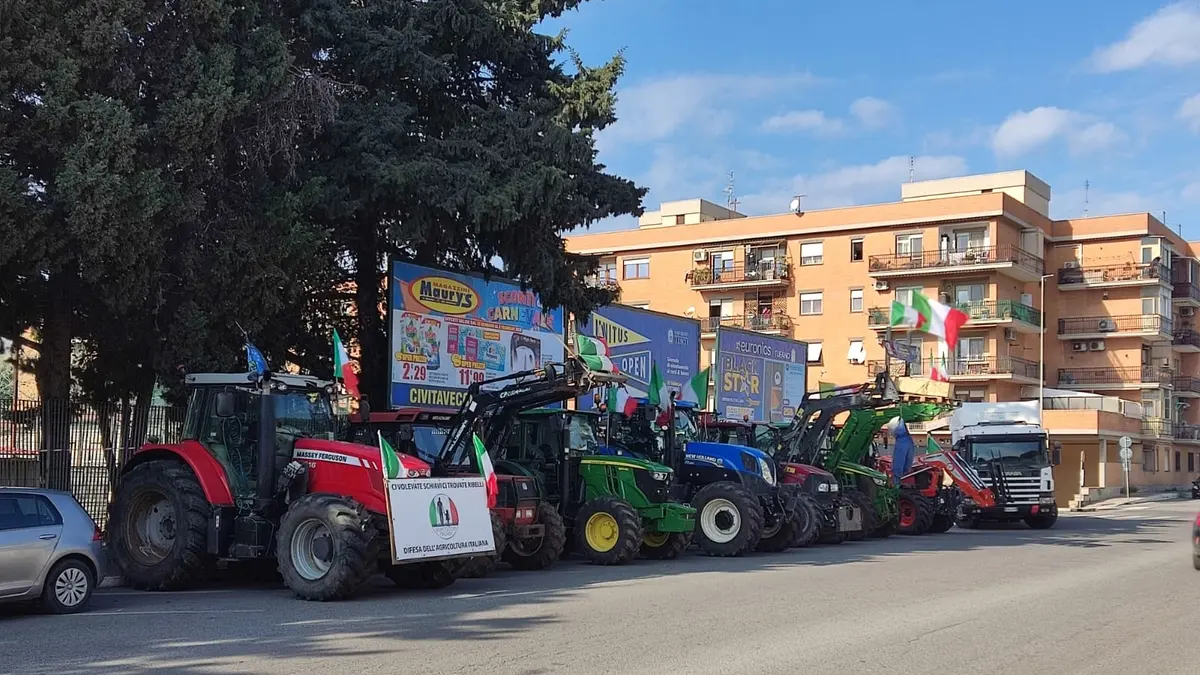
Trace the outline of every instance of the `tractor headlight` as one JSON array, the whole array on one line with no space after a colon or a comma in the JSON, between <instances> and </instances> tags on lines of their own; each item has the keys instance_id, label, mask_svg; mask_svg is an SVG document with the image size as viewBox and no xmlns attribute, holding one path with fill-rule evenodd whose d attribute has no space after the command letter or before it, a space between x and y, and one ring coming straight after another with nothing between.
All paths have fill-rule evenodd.
<instances>
[{"instance_id":1,"label":"tractor headlight","mask_svg":"<svg viewBox=\"0 0 1200 675\"><path fill-rule=\"evenodd\" d=\"M775 485L775 479L771 465L767 461L762 458L757 458L760 471L765 481L770 485Z\"/></svg>"},{"instance_id":2,"label":"tractor headlight","mask_svg":"<svg viewBox=\"0 0 1200 675\"><path fill-rule=\"evenodd\" d=\"M829 488L830 492L839 492L839 484L835 482L829 485Z\"/></svg>"},{"instance_id":3,"label":"tractor headlight","mask_svg":"<svg viewBox=\"0 0 1200 675\"><path fill-rule=\"evenodd\" d=\"M651 475L653 480L657 481L662 482L669 480L670 476L670 472L652 472Z\"/></svg>"},{"instance_id":4,"label":"tractor headlight","mask_svg":"<svg viewBox=\"0 0 1200 675\"><path fill-rule=\"evenodd\" d=\"M817 491L822 493L831 491L831 484L822 482L817 485Z\"/></svg>"}]
</instances>

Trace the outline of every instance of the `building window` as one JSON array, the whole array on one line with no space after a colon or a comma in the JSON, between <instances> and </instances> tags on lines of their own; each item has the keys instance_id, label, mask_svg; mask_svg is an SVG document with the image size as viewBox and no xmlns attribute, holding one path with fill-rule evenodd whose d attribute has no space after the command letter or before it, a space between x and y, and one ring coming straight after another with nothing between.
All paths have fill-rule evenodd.
<instances>
[{"instance_id":1,"label":"building window","mask_svg":"<svg viewBox=\"0 0 1200 675\"><path fill-rule=\"evenodd\" d=\"M807 363L820 363L822 359L822 342L809 342L807 348Z\"/></svg>"},{"instance_id":2,"label":"building window","mask_svg":"<svg viewBox=\"0 0 1200 675\"><path fill-rule=\"evenodd\" d=\"M598 268L597 278L602 283L614 283L618 281L616 258L602 259Z\"/></svg>"},{"instance_id":3,"label":"building window","mask_svg":"<svg viewBox=\"0 0 1200 675\"><path fill-rule=\"evenodd\" d=\"M921 293L924 289L921 287L902 287L895 290L895 300L905 305L912 305L912 297L914 292Z\"/></svg>"},{"instance_id":4,"label":"building window","mask_svg":"<svg viewBox=\"0 0 1200 675\"><path fill-rule=\"evenodd\" d=\"M955 289L955 303L959 305L965 305L973 303L981 303L985 298L986 286L983 284L967 284L965 285L958 285Z\"/></svg>"},{"instance_id":5,"label":"building window","mask_svg":"<svg viewBox=\"0 0 1200 675\"><path fill-rule=\"evenodd\" d=\"M919 256L922 251L922 235L918 234L908 234L906 235L897 235L895 242L896 255L902 255Z\"/></svg>"},{"instance_id":6,"label":"building window","mask_svg":"<svg viewBox=\"0 0 1200 675\"><path fill-rule=\"evenodd\" d=\"M864 260L864 240L861 238L856 238L850 240L850 260L853 262L858 262Z\"/></svg>"},{"instance_id":7,"label":"building window","mask_svg":"<svg viewBox=\"0 0 1200 675\"><path fill-rule=\"evenodd\" d=\"M865 363L866 357L864 341L861 339L850 339L847 356L848 362L859 364Z\"/></svg>"},{"instance_id":8,"label":"building window","mask_svg":"<svg viewBox=\"0 0 1200 675\"><path fill-rule=\"evenodd\" d=\"M822 264L823 260L823 242L811 242L809 243L802 243L800 247L801 261L801 265L815 265Z\"/></svg>"},{"instance_id":9,"label":"building window","mask_svg":"<svg viewBox=\"0 0 1200 675\"><path fill-rule=\"evenodd\" d=\"M1191 473L1195 471L1195 453L1189 451L1188 456L1188 472Z\"/></svg>"},{"instance_id":10,"label":"building window","mask_svg":"<svg viewBox=\"0 0 1200 675\"><path fill-rule=\"evenodd\" d=\"M1179 473L1182 469L1181 462L1181 451L1174 451L1174 470Z\"/></svg>"},{"instance_id":11,"label":"building window","mask_svg":"<svg viewBox=\"0 0 1200 675\"><path fill-rule=\"evenodd\" d=\"M635 259L625 259L623 262L623 279L643 279L649 277L649 258L637 258Z\"/></svg>"},{"instance_id":12,"label":"building window","mask_svg":"<svg viewBox=\"0 0 1200 675\"><path fill-rule=\"evenodd\" d=\"M820 315L823 311L823 292L809 292L800 294L800 311L801 315Z\"/></svg>"},{"instance_id":13,"label":"building window","mask_svg":"<svg viewBox=\"0 0 1200 675\"><path fill-rule=\"evenodd\" d=\"M675 225L681 225L685 224L685 217L682 213L674 216L674 221Z\"/></svg>"},{"instance_id":14,"label":"building window","mask_svg":"<svg viewBox=\"0 0 1200 675\"><path fill-rule=\"evenodd\" d=\"M715 331L717 327L723 323L725 319L733 317L733 299L727 298L710 300L708 319L705 329Z\"/></svg>"},{"instance_id":15,"label":"building window","mask_svg":"<svg viewBox=\"0 0 1200 675\"><path fill-rule=\"evenodd\" d=\"M965 362L980 361L984 359L985 341L984 337L966 337L959 339L957 347L957 358L959 362Z\"/></svg>"},{"instance_id":16,"label":"building window","mask_svg":"<svg viewBox=\"0 0 1200 675\"><path fill-rule=\"evenodd\" d=\"M863 297L864 292L863 289L850 289L850 313L861 313L863 310Z\"/></svg>"}]
</instances>

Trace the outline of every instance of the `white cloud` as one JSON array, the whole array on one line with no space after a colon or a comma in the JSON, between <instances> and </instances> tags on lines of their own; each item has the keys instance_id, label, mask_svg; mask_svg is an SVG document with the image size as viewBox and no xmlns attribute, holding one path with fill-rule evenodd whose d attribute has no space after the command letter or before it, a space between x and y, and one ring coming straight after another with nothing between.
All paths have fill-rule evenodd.
<instances>
[{"instance_id":1,"label":"white cloud","mask_svg":"<svg viewBox=\"0 0 1200 675\"><path fill-rule=\"evenodd\" d=\"M868 96L855 100L850 107L851 114L866 128L875 129L885 127L892 123L896 116L896 109L894 105L884 100Z\"/></svg>"},{"instance_id":2,"label":"white cloud","mask_svg":"<svg viewBox=\"0 0 1200 675\"><path fill-rule=\"evenodd\" d=\"M1075 111L1053 107L1039 107L1028 111L1019 111L1008 116L992 135L992 148L997 155L1003 157L1013 157L1025 154L1059 138L1065 138L1072 154L1082 154L1102 150L1124 141L1127 135L1111 123L1097 120L1092 116Z\"/></svg>"},{"instance_id":3,"label":"white cloud","mask_svg":"<svg viewBox=\"0 0 1200 675\"><path fill-rule=\"evenodd\" d=\"M617 122L597 135L597 146L603 151L625 142L642 143L664 140L684 131L708 137L720 136L733 127L737 105L775 95L815 82L816 78L804 73L777 75L730 75L708 74L675 75L646 81L617 90Z\"/></svg>"},{"instance_id":4,"label":"white cloud","mask_svg":"<svg viewBox=\"0 0 1200 675\"><path fill-rule=\"evenodd\" d=\"M845 123L838 119L828 117L820 110L801 110L788 112L768 118L762 125L763 131L774 132L806 131L821 135L835 135L845 130Z\"/></svg>"},{"instance_id":5,"label":"white cloud","mask_svg":"<svg viewBox=\"0 0 1200 675\"><path fill-rule=\"evenodd\" d=\"M1098 50L1090 57L1091 67L1100 72L1111 72L1131 70L1151 65L1172 66L1182 66L1200 61L1200 2L1189 0L1168 5L1135 25L1122 40Z\"/></svg>"},{"instance_id":6,"label":"white cloud","mask_svg":"<svg viewBox=\"0 0 1200 675\"><path fill-rule=\"evenodd\" d=\"M1178 111L1177 116L1180 120L1186 123L1193 132L1200 133L1200 93L1185 100L1181 105Z\"/></svg>"},{"instance_id":7,"label":"white cloud","mask_svg":"<svg viewBox=\"0 0 1200 675\"><path fill-rule=\"evenodd\" d=\"M805 194L804 208L816 209L899 200L899 185L909 179L909 156L892 156L876 163L843 167L821 173L797 175L790 179L775 181L756 193L741 198L741 211L750 215L784 212L795 194ZM913 166L915 178L922 180L964 175L968 172L967 162L961 157L952 155L915 157Z\"/></svg>"}]
</instances>

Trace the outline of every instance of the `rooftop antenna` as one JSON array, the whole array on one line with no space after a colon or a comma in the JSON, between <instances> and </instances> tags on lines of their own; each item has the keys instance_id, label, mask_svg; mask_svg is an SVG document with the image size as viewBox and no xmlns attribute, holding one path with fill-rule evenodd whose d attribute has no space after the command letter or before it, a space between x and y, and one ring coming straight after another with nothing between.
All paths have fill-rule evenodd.
<instances>
[{"instance_id":1,"label":"rooftop antenna","mask_svg":"<svg viewBox=\"0 0 1200 675\"><path fill-rule=\"evenodd\" d=\"M1088 180L1085 180L1085 193L1083 215L1084 219L1088 217L1089 209L1090 183Z\"/></svg>"},{"instance_id":2,"label":"rooftop antenna","mask_svg":"<svg viewBox=\"0 0 1200 675\"><path fill-rule=\"evenodd\" d=\"M723 191L726 196L727 208L731 211L736 211L739 201L735 196L735 178L734 171L730 170L728 174L728 182Z\"/></svg>"},{"instance_id":3,"label":"rooftop antenna","mask_svg":"<svg viewBox=\"0 0 1200 675\"><path fill-rule=\"evenodd\" d=\"M910 155L909 160L909 183L915 182L915 157Z\"/></svg>"}]
</instances>

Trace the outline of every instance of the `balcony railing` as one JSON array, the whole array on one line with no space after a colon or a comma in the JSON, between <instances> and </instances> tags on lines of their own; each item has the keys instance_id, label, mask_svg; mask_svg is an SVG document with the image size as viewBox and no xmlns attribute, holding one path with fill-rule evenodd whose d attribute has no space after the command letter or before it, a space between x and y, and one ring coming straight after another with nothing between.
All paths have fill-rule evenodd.
<instances>
[{"instance_id":1,"label":"balcony railing","mask_svg":"<svg viewBox=\"0 0 1200 675\"><path fill-rule=\"evenodd\" d=\"M1170 420L1162 419L1150 419L1144 419L1142 422L1142 434L1156 438L1170 438L1173 434L1173 424Z\"/></svg>"},{"instance_id":2,"label":"balcony railing","mask_svg":"<svg viewBox=\"0 0 1200 675\"><path fill-rule=\"evenodd\" d=\"M1057 280L1059 285L1112 283L1169 280L1170 272L1166 266L1160 263L1134 263L1130 262L1105 265L1093 265L1060 268L1057 273Z\"/></svg>"},{"instance_id":3,"label":"balcony railing","mask_svg":"<svg viewBox=\"0 0 1200 675\"><path fill-rule=\"evenodd\" d=\"M691 287L728 285L758 282L785 282L791 277L791 261L785 259L718 266L707 264L697 266L687 273L686 278Z\"/></svg>"},{"instance_id":4,"label":"balcony railing","mask_svg":"<svg viewBox=\"0 0 1200 675\"><path fill-rule=\"evenodd\" d=\"M1183 393L1189 393L1200 394L1200 378L1186 375L1180 375L1173 378L1173 383L1176 394Z\"/></svg>"},{"instance_id":5,"label":"balcony railing","mask_svg":"<svg viewBox=\"0 0 1200 675\"><path fill-rule=\"evenodd\" d=\"M1172 426L1172 438L1180 440L1200 442L1200 425L1191 424L1180 422L1175 422Z\"/></svg>"},{"instance_id":6,"label":"balcony railing","mask_svg":"<svg viewBox=\"0 0 1200 675\"><path fill-rule=\"evenodd\" d=\"M892 359L888 368L890 376L894 378L908 376L916 377L921 375L921 362L909 364L898 359ZM885 360L872 360L867 362L867 369L868 377L873 378L877 375L885 370Z\"/></svg>"},{"instance_id":7,"label":"balcony railing","mask_svg":"<svg viewBox=\"0 0 1200 675\"><path fill-rule=\"evenodd\" d=\"M785 314L773 312L767 316L755 314L718 317L706 317L701 319L701 331L708 333L715 332L717 328L723 326L758 331L782 331L792 328L792 318Z\"/></svg>"},{"instance_id":8,"label":"balcony railing","mask_svg":"<svg viewBox=\"0 0 1200 675\"><path fill-rule=\"evenodd\" d=\"M1172 286L1172 299L1191 300L1196 302L1200 302L1200 286L1197 286L1195 283L1183 281L1184 282L1177 282Z\"/></svg>"},{"instance_id":9,"label":"balcony railing","mask_svg":"<svg viewBox=\"0 0 1200 675\"><path fill-rule=\"evenodd\" d=\"M1058 370L1058 384L1062 386L1096 386L1134 384L1157 384L1167 386L1173 384L1173 376L1170 370L1152 366L1132 366L1124 367L1065 368Z\"/></svg>"},{"instance_id":10,"label":"balcony railing","mask_svg":"<svg viewBox=\"0 0 1200 675\"><path fill-rule=\"evenodd\" d=\"M1200 332L1190 329L1175 329L1172 334L1172 344L1180 346L1188 346L1200 348Z\"/></svg>"},{"instance_id":11,"label":"balcony railing","mask_svg":"<svg viewBox=\"0 0 1200 675\"><path fill-rule=\"evenodd\" d=\"M620 284L616 278L607 276L594 276L585 278L585 284L590 287L596 288L600 288L615 292L620 290Z\"/></svg>"},{"instance_id":12,"label":"balcony railing","mask_svg":"<svg viewBox=\"0 0 1200 675\"><path fill-rule=\"evenodd\" d=\"M1058 324L1058 335L1072 335L1114 333L1166 333L1171 331L1172 321L1159 315L1125 315L1121 316L1100 316L1060 318Z\"/></svg>"},{"instance_id":13,"label":"balcony railing","mask_svg":"<svg viewBox=\"0 0 1200 675\"><path fill-rule=\"evenodd\" d=\"M953 305L966 313L971 321L994 321L1017 320L1033 326L1041 326L1041 311L1013 300L995 300L964 303ZM868 309L868 326L873 328L886 327L890 322L891 307L873 307Z\"/></svg>"},{"instance_id":14,"label":"balcony railing","mask_svg":"<svg viewBox=\"0 0 1200 675\"><path fill-rule=\"evenodd\" d=\"M1041 275L1044 269L1044 262L1041 258L1014 245L999 245L986 247L972 247L965 251L946 251L938 250L909 253L900 253L869 256L869 269L870 273L932 270L943 268L1000 263L1010 263L1027 270L1032 274Z\"/></svg>"},{"instance_id":15,"label":"balcony railing","mask_svg":"<svg viewBox=\"0 0 1200 675\"><path fill-rule=\"evenodd\" d=\"M1039 376L1039 368L1037 362L1013 356L989 356L976 358L959 358L948 360L947 367L949 376L964 377L987 377L995 375L1009 375L1037 380Z\"/></svg>"}]
</instances>

